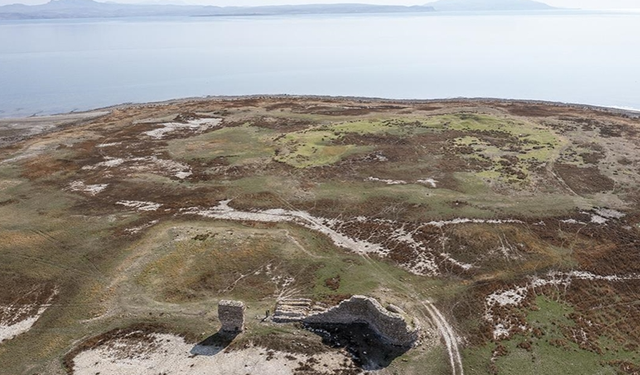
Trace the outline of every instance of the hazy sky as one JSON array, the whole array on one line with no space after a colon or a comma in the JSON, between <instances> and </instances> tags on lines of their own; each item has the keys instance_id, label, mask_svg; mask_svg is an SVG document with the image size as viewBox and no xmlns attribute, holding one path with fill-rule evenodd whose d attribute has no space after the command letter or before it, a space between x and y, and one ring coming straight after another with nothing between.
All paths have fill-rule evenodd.
<instances>
[{"instance_id":1,"label":"hazy sky","mask_svg":"<svg viewBox=\"0 0 640 375\"><path fill-rule=\"evenodd\" d=\"M321 3L358 3L381 4L416 5L421 5L430 2L430 0L112 0L112 2L127 3L157 3L196 4L224 6L234 5L239 6L264 5L298 4ZM591 9L640 9L640 0L548 0L542 1L552 6L576 8ZM13 3L36 4L46 3L49 0L0 0L0 5L12 4ZM98 0L103 2L108 0Z\"/></svg>"}]
</instances>

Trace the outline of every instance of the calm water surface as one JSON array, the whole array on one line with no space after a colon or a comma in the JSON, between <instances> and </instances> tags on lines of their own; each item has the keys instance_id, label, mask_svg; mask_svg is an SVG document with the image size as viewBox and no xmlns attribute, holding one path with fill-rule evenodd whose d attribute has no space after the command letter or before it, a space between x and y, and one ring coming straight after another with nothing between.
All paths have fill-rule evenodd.
<instances>
[{"instance_id":1,"label":"calm water surface","mask_svg":"<svg viewBox=\"0 0 640 375\"><path fill-rule=\"evenodd\" d=\"M631 14L619 13L545 13L525 14L509 13L497 15L465 14L326 16L102 20L0 21L0 117L6 117L82 110L128 102L142 102L194 96L257 94L310 94L368 96L395 98L493 97L549 100L601 105L640 108L640 13Z\"/></svg>"}]
</instances>

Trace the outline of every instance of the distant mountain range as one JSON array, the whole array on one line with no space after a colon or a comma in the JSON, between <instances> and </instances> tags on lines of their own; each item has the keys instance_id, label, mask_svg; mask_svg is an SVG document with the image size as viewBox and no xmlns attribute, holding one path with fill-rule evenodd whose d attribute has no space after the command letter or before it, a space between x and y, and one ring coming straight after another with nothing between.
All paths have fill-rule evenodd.
<instances>
[{"instance_id":1,"label":"distant mountain range","mask_svg":"<svg viewBox=\"0 0 640 375\"><path fill-rule=\"evenodd\" d=\"M531 10L554 9L545 4L528 0L442 0L420 6L373 5L365 4L331 4L297 5L243 7L194 6L188 5L163 5L123 4L107 2L98 2L91 0L51 0L49 3L31 6L20 4L0 6L0 19L49 19L72 18L112 18L162 16L259 16L282 15L325 14L356 14L379 13L416 13L440 11L485 10Z\"/></svg>"},{"instance_id":2,"label":"distant mountain range","mask_svg":"<svg viewBox=\"0 0 640 375\"><path fill-rule=\"evenodd\" d=\"M426 4L433 7L437 11L499 11L516 10L520 11L537 10L550 10L554 8L544 3L530 0L440 0Z\"/></svg>"}]
</instances>

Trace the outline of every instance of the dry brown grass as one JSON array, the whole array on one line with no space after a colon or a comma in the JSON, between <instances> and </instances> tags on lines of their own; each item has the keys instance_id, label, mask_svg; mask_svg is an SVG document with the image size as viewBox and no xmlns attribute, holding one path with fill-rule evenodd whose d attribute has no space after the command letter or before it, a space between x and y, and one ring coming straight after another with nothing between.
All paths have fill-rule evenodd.
<instances>
[{"instance_id":1,"label":"dry brown grass","mask_svg":"<svg viewBox=\"0 0 640 375\"><path fill-rule=\"evenodd\" d=\"M430 248L443 271L437 278L445 287L424 290L424 295L438 295L472 348L491 339L490 327L482 325L483 299L488 293L523 282L527 276L554 270L578 269L604 275L640 272L637 182L640 177L634 154L619 155L615 145L639 146L640 121L607 112L536 103L480 101L408 102L287 98L246 98L234 100L191 100L159 105L128 106L113 110L109 115L3 149L2 160L24 151L39 140L48 147L41 153L0 168L0 209L2 213L0 277L0 303L14 299L31 287L54 284L60 287L60 304L44 314L41 328L0 348L0 358L9 373L39 372L56 367L61 353L71 351L72 343L118 326L115 321L166 320L200 328L202 311L211 311L206 302L229 296L267 305L287 277L296 279L287 287L330 303L347 293L375 290L380 275L362 266L317 261L308 254L336 257L339 253L325 237L296 228L308 237L298 240L309 253L303 254L277 232L283 228L271 223L246 223L231 236L224 230L181 240L156 235L152 225L133 235L129 230L158 220L157 227L184 225L181 207L214 207L219 200L233 198L231 206L245 211L270 208L301 209L320 217L349 219L365 215L365 223L349 223L340 230L353 237L378 242L393 249L388 260L392 265L410 262L417 254L391 238L394 230L403 226L410 232L425 221L460 217L523 218L524 224L424 227L414 237ZM189 144L190 132L178 132L158 141L140 134L160 125L136 121L208 112L224 117L223 125L241 133L239 125L247 123L261 131L267 144L280 135L324 124L366 119L402 119L405 126L445 113L492 117L494 121L525 121L561 135L583 165L560 161L554 167L560 182L544 168L531 168L535 179L525 185L496 184L473 176L494 167L491 162L474 158L472 148L452 147L451 139L472 135L499 149L521 150L527 143L499 131L432 130L404 135L346 133L335 145L367 146L367 152L348 156L328 166L299 169L266 158L240 165L233 149L220 155L178 161L190 167L194 174L180 181L171 171L144 167L141 171L130 161L123 168L81 169L104 161L106 157L128 159L153 156L170 160L169 144L179 140ZM640 339L634 332L639 323L637 282L614 284L577 282L561 298L577 311L571 318L577 328L589 330L589 337L608 336L621 348L636 350ZM622 210L626 206L626 218L601 225L561 224L560 219L591 220L579 210L612 205ZM414 185L364 184L369 176L411 181L429 177L438 180L437 188ZM110 187L96 196L68 191L69 183L80 180L88 184L107 183ZM121 200L152 201L163 205L157 211L139 212L115 204ZM513 156L498 163L508 176L518 176ZM475 266L468 272L445 260L440 251ZM431 285L428 278L413 278L402 282L408 289ZM287 337L267 336L265 345L285 345ZM525 312L506 309L498 313L520 317ZM619 362L620 371L632 371L634 363ZM142 273L130 283L122 272ZM216 221L202 219L202 225L216 227ZM133 290L142 303L127 297ZM103 143L118 143L110 148L96 147ZM114 316L101 318L99 314L116 311ZM524 309L532 307L532 299L525 300ZM586 321L597 322L595 328L588 328ZM356 269L358 280L348 279ZM372 219L393 220L391 225ZM97 316L95 323L81 323ZM24 353L32 353L27 365Z\"/></svg>"}]
</instances>

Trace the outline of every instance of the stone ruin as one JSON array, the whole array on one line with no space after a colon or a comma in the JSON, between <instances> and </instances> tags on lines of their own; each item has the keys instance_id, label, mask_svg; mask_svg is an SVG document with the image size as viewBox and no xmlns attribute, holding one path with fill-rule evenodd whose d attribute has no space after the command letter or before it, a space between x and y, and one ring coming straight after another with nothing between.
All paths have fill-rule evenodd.
<instances>
[{"instance_id":1,"label":"stone ruin","mask_svg":"<svg viewBox=\"0 0 640 375\"><path fill-rule=\"evenodd\" d=\"M285 298L277 301L273 316L272 317L272 321L278 323L285 323L302 322L307 316L324 312L328 309L328 306L320 302L305 298Z\"/></svg>"},{"instance_id":2,"label":"stone ruin","mask_svg":"<svg viewBox=\"0 0 640 375\"><path fill-rule=\"evenodd\" d=\"M419 325L417 321L409 324L401 313L403 311L395 307L393 308L394 312L384 308L378 301L372 298L364 296L354 296L349 299L343 301L338 305L322 313L308 316L302 321L308 324L342 324L365 323L383 340L390 344L395 346L408 347L413 346L419 338Z\"/></svg>"},{"instance_id":3,"label":"stone ruin","mask_svg":"<svg viewBox=\"0 0 640 375\"><path fill-rule=\"evenodd\" d=\"M242 332L244 329L244 317L246 308L243 302L239 301L221 300L218 304L218 317L221 323L220 331L224 332L235 333Z\"/></svg>"}]
</instances>

